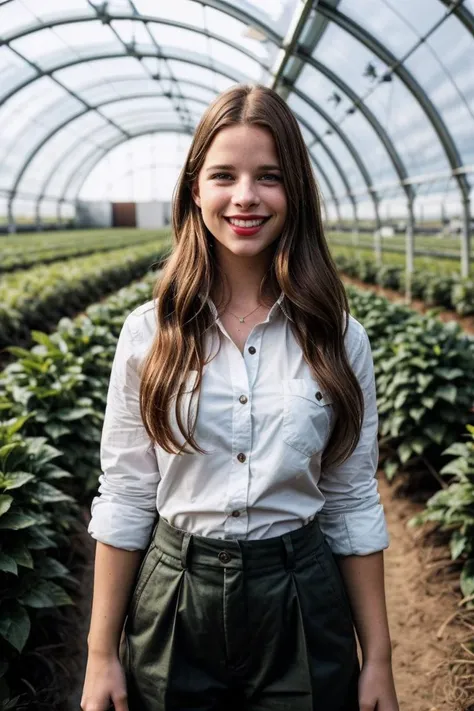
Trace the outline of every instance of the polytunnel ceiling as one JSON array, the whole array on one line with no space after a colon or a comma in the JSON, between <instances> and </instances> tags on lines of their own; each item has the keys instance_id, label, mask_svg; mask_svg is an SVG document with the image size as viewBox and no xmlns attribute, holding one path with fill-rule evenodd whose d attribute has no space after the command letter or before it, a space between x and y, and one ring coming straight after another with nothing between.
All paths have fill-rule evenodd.
<instances>
[{"instance_id":1,"label":"polytunnel ceiling","mask_svg":"<svg viewBox=\"0 0 474 711\"><path fill-rule=\"evenodd\" d=\"M205 107L217 93L237 82L261 82L276 89L285 98L298 119L326 200L351 204L356 216L358 200L371 200L375 208L386 195L399 193L411 207L418 190L427 185L456 188L465 207L469 200L469 176L474 170L474 0L202 0L6 0L0 1L0 193L7 200L10 219L13 223L15 200L35 200L38 215L41 201L75 202L90 171L115 147L138 136L157 133L192 133Z\"/></svg>"}]
</instances>

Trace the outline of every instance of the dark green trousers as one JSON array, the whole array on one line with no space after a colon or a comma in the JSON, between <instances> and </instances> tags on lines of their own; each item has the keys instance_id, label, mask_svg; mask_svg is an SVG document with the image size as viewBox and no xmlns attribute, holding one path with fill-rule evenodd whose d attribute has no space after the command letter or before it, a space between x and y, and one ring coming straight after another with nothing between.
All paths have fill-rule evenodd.
<instances>
[{"instance_id":1,"label":"dark green trousers","mask_svg":"<svg viewBox=\"0 0 474 711\"><path fill-rule=\"evenodd\" d=\"M159 518L141 566L129 606L121 657L126 672L130 711L232 711L358 711L358 681L360 670L351 611L339 570L316 518L310 524L283 536L257 541L223 540L192 535L173 527Z\"/></svg>"}]
</instances>

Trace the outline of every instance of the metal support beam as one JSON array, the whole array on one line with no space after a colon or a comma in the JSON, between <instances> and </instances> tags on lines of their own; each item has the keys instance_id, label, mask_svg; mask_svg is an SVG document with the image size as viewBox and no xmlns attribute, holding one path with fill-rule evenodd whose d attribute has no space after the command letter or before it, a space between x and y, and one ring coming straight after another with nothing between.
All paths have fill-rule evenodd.
<instances>
[{"instance_id":1,"label":"metal support beam","mask_svg":"<svg viewBox=\"0 0 474 711\"><path fill-rule=\"evenodd\" d=\"M471 204L468 196L463 202L462 206L463 210L462 217L462 221L463 225L461 235L461 276L467 279L470 275L471 247L471 231L472 233L471 224L472 219L471 212Z\"/></svg>"},{"instance_id":2,"label":"metal support beam","mask_svg":"<svg viewBox=\"0 0 474 711\"><path fill-rule=\"evenodd\" d=\"M284 39L275 64L271 71L272 77L270 81L271 88L276 91L282 81L286 67L296 48L299 42L307 20L312 10L316 10L318 0L299 0L287 33Z\"/></svg>"},{"instance_id":3,"label":"metal support beam","mask_svg":"<svg viewBox=\"0 0 474 711\"><path fill-rule=\"evenodd\" d=\"M412 302L412 284L414 268L414 258L415 250L414 239L415 231L414 208L414 200L410 198L407 202L407 219L406 239L405 290L405 303L409 306Z\"/></svg>"}]
</instances>

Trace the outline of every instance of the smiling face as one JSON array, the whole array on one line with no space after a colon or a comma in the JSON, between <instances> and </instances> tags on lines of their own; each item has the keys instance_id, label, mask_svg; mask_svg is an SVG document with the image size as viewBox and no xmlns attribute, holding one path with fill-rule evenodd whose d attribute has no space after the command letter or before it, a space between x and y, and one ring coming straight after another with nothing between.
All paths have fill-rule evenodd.
<instances>
[{"instance_id":1,"label":"smiling face","mask_svg":"<svg viewBox=\"0 0 474 711\"><path fill-rule=\"evenodd\" d=\"M263 127L252 125L227 126L219 131L212 142L193 189L193 199L201 209L202 217L207 228L218 242L237 256L253 256L262 252L278 239L285 223L287 212L287 201L280 164L272 134Z\"/></svg>"}]
</instances>

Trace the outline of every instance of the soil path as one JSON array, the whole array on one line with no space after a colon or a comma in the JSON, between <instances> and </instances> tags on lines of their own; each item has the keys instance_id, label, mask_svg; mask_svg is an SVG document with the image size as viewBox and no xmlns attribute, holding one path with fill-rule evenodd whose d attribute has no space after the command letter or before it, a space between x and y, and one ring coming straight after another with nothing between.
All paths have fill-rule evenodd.
<instances>
[{"instance_id":1,"label":"soil path","mask_svg":"<svg viewBox=\"0 0 474 711\"><path fill-rule=\"evenodd\" d=\"M461 599L459 584L459 569L450 563L450 554L445 540L440 540L439 534L433 535L433 525L413 528L407 526L408 520L425 507L397 494L400 485L390 486L382 473L378 473L379 489L384 507L390 536L390 546L384 553L386 598L393 652L393 666L400 711L474 711L474 695L462 691L450 670L450 661L457 657L466 657L461 645L462 641L474 637L474 627L470 627L460 618L458 604Z\"/></svg>"}]
</instances>

